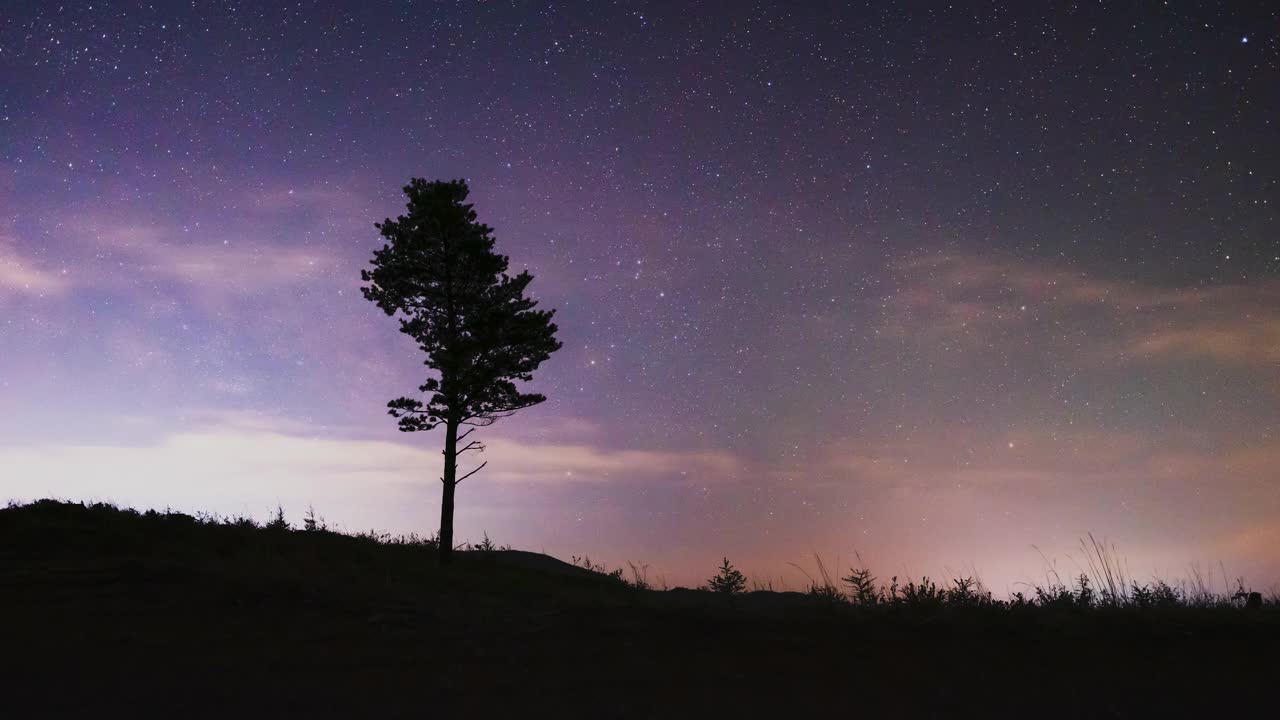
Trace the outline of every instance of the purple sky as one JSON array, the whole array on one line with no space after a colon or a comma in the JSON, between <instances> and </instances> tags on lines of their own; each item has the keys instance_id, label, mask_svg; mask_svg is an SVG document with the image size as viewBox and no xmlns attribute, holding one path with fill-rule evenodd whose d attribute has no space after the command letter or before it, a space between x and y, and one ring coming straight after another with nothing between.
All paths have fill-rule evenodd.
<instances>
[{"instance_id":1,"label":"purple sky","mask_svg":"<svg viewBox=\"0 0 1280 720\"><path fill-rule=\"evenodd\" d=\"M800 585L815 553L846 566L856 550L880 575L981 573L997 593L1045 575L1042 552L1072 573L1085 532L1115 542L1136 578L1185 576L1193 563L1265 586L1280 578L1280 33L1274 3L1185 3L1045 9L1036 4L918 3L517 2L248 4L16 3L0 21L0 500L54 496L265 517L279 502L296 522L308 506L348 529L432 532L438 519L439 433L400 435L383 405L423 381L415 346L359 292L359 271L379 242L373 223L399 212L406 179L467 177L480 215L556 317L564 344L533 383L550 401L484 431L489 467L459 487L458 534L619 565L635 560L674 584L701 582L725 555L754 577Z\"/></svg>"}]
</instances>

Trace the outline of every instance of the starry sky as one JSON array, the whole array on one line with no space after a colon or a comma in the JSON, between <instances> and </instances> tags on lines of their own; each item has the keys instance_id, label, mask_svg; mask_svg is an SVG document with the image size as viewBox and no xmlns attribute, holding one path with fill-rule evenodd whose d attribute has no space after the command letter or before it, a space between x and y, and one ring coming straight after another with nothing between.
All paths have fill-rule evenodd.
<instances>
[{"instance_id":1,"label":"starry sky","mask_svg":"<svg viewBox=\"0 0 1280 720\"><path fill-rule=\"evenodd\" d=\"M1280 576L1280 9L1272 2L525 2L17 2L0 14L0 497L52 496L266 517L280 503L296 523L308 506L344 529L433 532L438 519L440 433L399 434L384 405L423 381L415 345L359 293L359 272L380 242L372 223L400 212L407 178L468 178L478 213L557 319L564 345L532 383L551 400L483 431L489 467L459 487L458 534L620 566L631 560L672 584L705 580L725 554L753 577L800 588L814 554L845 567L857 553L882 576L980 574L997 593L1043 578L1047 562L1074 573L1086 532L1115 543L1136 578L1185 576L1194 567L1266 585Z\"/></svg>"}]
</instances>

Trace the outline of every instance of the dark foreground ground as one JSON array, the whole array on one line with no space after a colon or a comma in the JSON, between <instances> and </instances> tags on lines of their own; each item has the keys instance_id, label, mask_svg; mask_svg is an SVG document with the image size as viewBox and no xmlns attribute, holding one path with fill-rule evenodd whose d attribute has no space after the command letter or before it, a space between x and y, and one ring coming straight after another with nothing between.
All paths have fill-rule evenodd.
<instances>
[{"instance_id":1,"label":"dark foreground ground","mask_svg":"<svg viewBox=\"0 0 1280 720\"><path fill-rule=\"evenodd\" d=\"M962 608L858 610L792 595L760 593L734 599L693 592L648 592L525 553L464 553L454 567L436 568L428 549L318 532L284 531L197 522L184 516L131 514L109 508L46 502L0 511L0 717L586 717L590 718L853 717L1224 717L1248 709L1247 717L1280 717L1280 611L1222 609L1118 610Z\"/></svg>"}]
</instances>

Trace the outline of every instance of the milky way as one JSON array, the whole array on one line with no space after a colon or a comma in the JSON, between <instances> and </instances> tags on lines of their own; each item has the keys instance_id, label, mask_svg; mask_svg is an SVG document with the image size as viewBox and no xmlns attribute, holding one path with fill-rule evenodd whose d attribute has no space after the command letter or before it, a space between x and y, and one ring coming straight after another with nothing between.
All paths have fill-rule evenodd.
<instances>
[{"instance_id":1,"label":"milky way","mask_svg":"<svg viewBox=\"0 0 1280 720\"><path fill-rule=\"evenodd\" d=\"M1085 532L1115 542L1136 577L1185 575L1192 563L1264 583L1280 578L1280 15L1273 3L895 3L509 2L371 3L6 3L0 36L0 496L110 499L129 505L265 515L279 503L295 521L309 505L343 528L430 532L438 515L439 435L399 435L383 405L422 382L414 346L359 291L359 271L379 242L373 223L400 211L407 178L468 178L479 214L558 320L564 345L533 383L550 401L487 430L489 467L460 487L458 534L619 565L634 560L674 583L701 581L725 554L756 578L802 583L788 564L863 558L883 575L980 571L997 592L1043 576L1046 556L1066 571Z\"/></svg>"}]
</instances>

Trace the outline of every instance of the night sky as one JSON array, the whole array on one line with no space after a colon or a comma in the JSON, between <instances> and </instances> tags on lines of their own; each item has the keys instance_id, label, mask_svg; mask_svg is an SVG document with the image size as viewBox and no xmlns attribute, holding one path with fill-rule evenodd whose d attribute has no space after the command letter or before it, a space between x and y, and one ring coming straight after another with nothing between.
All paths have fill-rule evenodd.
<instances>
[{"instance_id":1,"label":"night sky","mask_svg":"<svg viewBox=\"0 0 1280 720\"><path fill-rule=\"evenodd\" d=\"M484 430L489 467L459 487L458 535L618 565L634 560L673 584L703 581L725 555L755 578L804 584L789 562L848 565L856 550L881 576L979 572L998 593L1044 576L1045 556L1074 573L1083 534L1114 541L1136 578L1185 576L1193 566L1266 585L1280 578L1280 12L1274 2L660 2L60 3L9 1L0 12L0 498L110 499L127 505L267 516L279 502L296 523L308 506L343 528L429 533L438 526L441 433L399 434L384 405L424 379L415 344L359 293L361 271L380 242L372 223L401 212L407 178L467 178L478 213L557 320L564 345L532 383L550 401Z\"/></svg>"}]
</instances>

